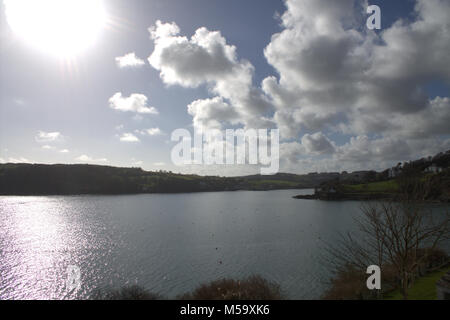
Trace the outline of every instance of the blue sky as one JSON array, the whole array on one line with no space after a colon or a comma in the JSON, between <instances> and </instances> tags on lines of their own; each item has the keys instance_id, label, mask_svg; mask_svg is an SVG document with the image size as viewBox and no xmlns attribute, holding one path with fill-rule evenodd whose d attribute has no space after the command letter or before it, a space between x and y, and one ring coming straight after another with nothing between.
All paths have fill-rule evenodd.
<instances>
[{"instance_id":1,"label":"blue sky","mask_svg":"<svg viewBox=\"0 0 450 320\"><path fill-rule=\"evenodd\" d=\"M334 32L328 30L329 26L346 25L353 17L366 19L357 8L351 16L344 10L347 4L354 8L366 2L346 0L340 9L331 1L292 0L214 1L199 0L179 1L110 0L103 3L109 20L90 47L68 60L31 45L29 40L18 35L8 24L3 5L0 17L0 162L69 163L87 162L120 166L140 166L148 170L167 170L216 174L231 174L222 168L180 168L172 165L170 159L170 133L177 128L192 129L194 116L205 122L216 120L225 128L237 125L247 127L255 126L253 120L268 117L274 126L280 128L282 136L282 171L299 172L384 168L396 162L444 150L450 145L446 125L439 122L449 118L449 73L445 58L433 60L431 51L438 57L448 55L447 47L438 44L448 42L449 34L438 33L448 27L449 2L444 0L418 1L369 1L380 6L382 11L382 30L370 33L363 29L365 22ZM247 60L252 66L251 81L245 84L271 106L261 114L253 110L251 105L227 91L213 89L229 80L222 77L206 78L195 85L186 85L194 74L182 74L181 64L190 65L189 57L181 56L178 62L163 56L157 57L167 61L158 66L150 64L147 58L155 52L155 39L151 39L148 29L158 21L177 24L180 36L190 37L201 27L220 32L227 46L235 46L237 55L233 65L243 66ZM110 107L108 100L118 91L125 97L134 94L146 95L149 106L158 109L158 114L119 111ZM207 100L219 96L230 110L247 111L237 119L221 119ZM132 52L146 63L139 67L119 68L115 59ZM427 54L421 53L421 39L427 34L435 35ZM178 77L170 83L159 75L165 71L174 71ZM197 100L205 101L194 114L188 112L188 105ZM127 142L119 139L128 133L134 135L140 142ZM159 128L162 134L152 135L138 133L143 130ZM442 20L427 23L433 12L440 12ZM422 124L414 119L423 119L425 114L431 114L429 121ZM277 102L276 95L280 91L286 96ZM356 94L352 88L361 85L361 93ZM408 121L422 126L412 130ZM271 37L277 33L284 35L275 41ZM404 20L403 26L392 24L400 19ZM325 28L318 26L317 21L326 21ZM414 59L423 59L423 69ZM174 36L168 36L163 41L172 41ZM272 86L264 89L263 81ZM314 53L319 43L322 49ZM335 65L342 69L337 74ZM361 65L352 66L355 60ZM315 8L319 2L323 8Z\"/></svg>"}]
</instances>

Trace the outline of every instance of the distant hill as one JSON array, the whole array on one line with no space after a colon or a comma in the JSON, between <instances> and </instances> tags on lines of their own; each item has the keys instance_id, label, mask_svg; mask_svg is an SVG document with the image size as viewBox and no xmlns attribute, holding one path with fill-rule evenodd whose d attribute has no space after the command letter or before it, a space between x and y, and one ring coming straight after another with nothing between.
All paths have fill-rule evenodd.
<instances>
[{"instance_id":1,"label":"distant hill","mask_svg":"<svg viewBox=\"0 0 450 320\"><path fill-rule=\"evenodd\" d=\"M317 173L302 175L283 173L268 176L256 175L237 177L229 177L186 175L162 171L155 172L145 171L140 168L123 168L107 166L89 165L70 165L58 164L54 165L34 164L0 164L0 195L64 195L87 194L127 194L150 193L174 193L220 191L294 189L315 188L324 184L337 184L354 185L389 180L389 169L382 172L368 171ZM445 168L450 167L450 151L430 157L397 165L398 172L403 171L404 176L412 176L421 172L432 164Z\"/></svg>"},{"instance_id":2,"label":"distant hill","mask_svg":"<svg viewBox=\"0 0 450 320\"><path fill-rule=\"evenodd\" d=\"M363 180L359 182L355 181L351 176L356 174L342 174L337 178L323 182L320 186L315 188L315 195L300 195L293 197L300 199L343 200L371 200L382 199L423 201L444 202L450 202L450 151L437 153L437 155L403 163L399 163L394 167L378 173L373 171L362 173Z\"/></svg>"},{"instance_id":3,"label":"distant hill","mask_svg":"<svg viewBox=\"0 0 450 320\"><path fill-rule=\"evenodd\" d=\"M176 193L218 191L252 190L298 189L303 188L312 188L329 179L329 174L323 174L312 177L307 175L281 174L270 176L227 177L186 175L160 171L156 172L145 171L139 168L123 168L107 166L89 165L68 165L20 164L0 164L0 195L63 195L86 194L127 194L150 193Z\"/></svg>"}]
</instances>

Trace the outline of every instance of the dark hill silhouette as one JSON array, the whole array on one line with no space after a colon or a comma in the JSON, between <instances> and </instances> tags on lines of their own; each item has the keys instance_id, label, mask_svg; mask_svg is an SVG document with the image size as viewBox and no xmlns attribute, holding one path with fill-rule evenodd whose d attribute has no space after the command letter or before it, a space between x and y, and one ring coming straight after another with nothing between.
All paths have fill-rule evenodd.
<instances>
[{"instance_id":1,"label":"dark hill silhouette","mask_svg":"<svg viewBox=\"0 0 450 320\"><path fill-rule=\"evenodd\" d=\"M68 165L62 164L49 165L41 164L0 164L0 195L64 195L87 194L127 194L150 193L176 193L218 191L291 189L314 188L327 183L357 184L388 180L388 170L382 172L368 171L317 173L302 175L283 173L268 176L254 175L239 177L230 177L186 175L163 171L152 172L143 170L139 168L126 168L81 164ZM450 150L434 156L404 163L402 167L405 176L414 176L432 164L446 168L450 167ZM440 185L442 181L433 181L429 184Z\"/></svg>"},{"instance_id":2,"label":"dark hill silhouette","mask_svg":"<svg viewBox=\"0 0 450 320\"><path fill-rule=\"evenodd\" d=\"M241 190L264 190L298 188L311 188L318 184L319 180L307 179L297 175L290 175L290 180L277 175L272 176L232 177L185 175L162 171L156 172L145 171L140 168L123 168L107 166L89 165L68 165L58 164L54 165L34 164L0 164L0 194L5 195L63 195L86 194L127 194L150 193L170 193Z\"/></svg>"}]
</instances>

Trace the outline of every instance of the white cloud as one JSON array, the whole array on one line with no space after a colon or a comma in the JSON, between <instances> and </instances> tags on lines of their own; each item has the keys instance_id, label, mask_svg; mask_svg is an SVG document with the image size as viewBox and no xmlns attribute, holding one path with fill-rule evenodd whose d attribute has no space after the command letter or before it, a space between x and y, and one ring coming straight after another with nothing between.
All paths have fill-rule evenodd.
<instances>
[{"instance_id":1,"label":"white cloud","mask_svg":"<svg viewBox=\"0 0 450 320\"><path fill-rule=\"evenodd\" d=\"M330 141L322 132L317 132L319 133L311 134L306 134L302 137L301 141L307 152L314 154L330 154L334 152L335 151L334 147Z\"/></svg>"},{"instance_id":2,"label":"white cloud","mask_svg":"<svg viewBox=\"0 0 450 320\"><path fill-rule=\"evenodd\" d=\"M131 52L132 53L125 54L124 56L118 57L115 58L117 64L120 68L131 67L140 67L144 65L145 65L145 61L137 57L135 53Z\"/></svg>"},{"instance_id":3,"label":"white cloud","mask_svg":"<svg viewBox=\"0 0 450 320\"><path fill-rule=\"evenodd\" d=\"M220 32L201 27L189 38L180 34L180 28L174 23L158 23L149 29L155 47L148 60L152 67L159 71L164 84L195 88L206 84L211 97L194 101L188 105L188 112L193 118L195 128L221 128L225 125L266 128L279 127L282 140L281 152L285 161L306 171L310 168L332 170L359 168L365 169L391 165L391 161L402 161L441 151L449 147L450 98L447 92L437 98L428 95L426 88L436 82L450 85L450 19L450 2L442 0L416 0L415 13L376 33L365 28L367 1L345 0L336 1L322 0L285 0L287 9L281 17L281 31L273 35L264 52L267 62L276 70L277 76L268 76L261 82L261 89L253 84L254 67L251 63L238 57L236 47L229 44ZM349 142L337 144L333 141L338 134Z\"/></svg>"},{"instance_id":4,"label":"white cloud","mask_svg":"<svg viewBox=\"0 0 450 320\"><path fill-rule=\"evenodd\" d=\"M216 98L209 99L197 100L188 105L188 113L193 116L193 123L195 128L202 129L209 129L216 128L220 130L222 123L230 123L234 124L239 122L239 115L234 108L227 103L220 97L214 97Z\"/></svg>"},{"instance_id":5,"label":"white cloud","mask_svg":"<svg viewBox=\"0 0 450 320\"><path fill-rule=\"evenodd\" d=\"M109 161L105 158L103 158L95 159L87 155L82 155L74 159L77 161L89 163L96 163L107 162Z\"/></svg>"},{"instance_id":6,"label":"white cloud","mask_svg":"<svg viewBox=\"0 0 450 320\"><path fill-rule=\"evenodd\" d=\"M432 128L436 118L424 117L424 113L433 115L437 113L446 117L450 113L441 107L445 101L433 101L425 94L424 85L433 80L450 80L450 56L450 35L447 31L449 27L450 3L442 0L418 1L416 7L417 18L411 22L399 21L378 35L361 27L366 19L362 6L367 4L351 0L345 0L334 3L323 0L287 0L288 9L282 16L283 31L274 35L265 50L266 59L279 73L279 80L274 77L268 77L263 82L263 89L271 97L276 109L274 119L285 137L294 137L302 131L318 131L337 127L349 134L404 134L411 136L411 128L418 120L422 125L420 134L427 137L436 133ZM450 134L450 128L439 125L441 134Z\"/></svg>"},{"instance_id":7,"label":"white cloud","mask_svg":"<svg viewBox=\"0 0 450 320\"><path fill-rule=\"evenodd\" d=\"M281 143L280 146L280 159L282 159L291 163L295 163L299 160L298 159L305 155L306 153L305 147L301 144L297 142L287 142L285 143Z\"/></svg>"},{"instance_id":8,"label":"white cloud","mask_svg":"<svg viewBox=\"0 0 450 320\"><path fill-rule=\"evenodd\" d=\"M112 96L109 100L109 106L113 109L125 112L135 112L145 114L159 114L156 108L147 105L148 99L145 95L136 93L132 94L128 97L123 97L122 93L118 92Z\"/></svg>"},{"instance_id":9,"label":"white cloud","mask_svg":"<svg viewBox=\"0 0 450 320\"><path fill-rule=\"evenodd\" d=\"M67 153L71 152L67 149L63 149L58 152L62 153Z\"/></svg>"},{"instance_id":10,"label":"white cloud","mask_svg":"<svg viewBox=\"0 0 450 320\"><path fill-rule=\"evenodd\" d=\"M63 139L63 137L60 132L50 132L38 131L38 133L35 138L36 141L40 143L50 143L60 141L64 140Z\"/></svg>"},{"instance_id":11,"label":"white cloud","mask_svg":"<svg viewBox=\"0 0 450 320\"><path fill-rule=\"evenodd\" d=\"M269 63L277 70L279 77L269 76L262 83L263 91L270 97L276 111L273 118L284 138L296 138L303 133L302 146L306 152L315 151L315 145L311 138L314 132L343 133L352 137L349 142L339 147L328 138L317 145L329 151L330 157L326 159L311 158L300 152L299 145L291 150L300 164L309 165L308 159L316 160L315 166L331 168L330 161L336 163L335 168L354 165L366 168L388 166L394 161L400 161L431 154L448 148L446 136L450 134L450 101L448 96L432 98L427 95L425 87L434 81L450 83L450 32L450 2L439 0L416 0L415 15L411 20L401 20L377 34L364 28L366 16L364 8L368 3L349 0L334 2L322 0L286 0L287 11L281 17L283 30L273 36L264 53Z\"/></svg>"},{"instance_id":12,"label":"white cloud","mask_svg":"<svg viewBox=\"0 0 450 320\"><path fill-rule=\"evenodd\" d=\"M12 157L8 158L8 162L11 163L31 163L27 158L21 157L17 158Z\"/></svg>"},{"instance_id":13,"label":"white cloud","mask_svg":"<svg viewBox=\"0 0 450 320\"><path fill-rule=\"evenodd\" d=\"M120 137L120 141L125 142L138 142L141 140L131 133L123 133Z\"/></svg>"},{"instance_id":14,"label":"white cloud","mask_svg":"<svg viewBox=\"0 0 450 320\"><path fill-rule=\"evenodd\" d=\"M144 162L140 160L136 160L132 159L132 165L135 166L142 166Z\"/></svg>"},{"instance_id":15,"label":"white cloud","mask_svg":"<svg viewBox=\"0 0 450 320\"><path fill-rule=\"evenodd\" d=\"M267 126L269 121L262 116L271 108L270 104L259 89L255 88L252 83L254 68L249 61L238 59L235 46L229 45L219 31L210 31L204 27L197 29L195 33L190 39L179 35L180 31L176 23L164 23L157 21L156 25L150 28L151 37L156 45L148 60L152 67L160 71L160 76L164 83L171 85L179 85L185 87L197 87L201 85L208 85L212 94L220 96L216 99L221 99L222 107L225 99L229 101L228 111L238 115L239 122L249 127L262 127ZM208 114L202 113L202 121L197 121L197 125L212 123L214 119L205 118ZM212 100L208 99L203 102L203 105L210 104Z\"/></svg>"},{"instance_id":16,"label":"white cloud","mask_svg":"<svg viewBox=\"0 0 450 320\"><path fill-rule=\"evenodd\" d=\"M42 149L48 150L52 150L56 148L55 147L48 145L44 145L43 144Z\"/></svg>"},{"instance_id":17,"label":"white cloud","mask_svg":"<svg viewBox=\"0 0 450 320\"><path fill-rule=\"evenodd\" d=\"M82 155L78 157L75 160L87 162L88 161L92 161L94 160L90 157L86 155Z\"/></svg>"},{"instance_id":18,"label":"white cloud","mask_svg":"<svg viewBox=\"0 0 450 320\"><path fill-rule=\"evenodd\" d=\"M152 164L155 166L164 166L167 164L164 162L156 162Z\"/></svg>"},{"instance_id":19,"label":"white cloud","mask_svg":"<svg viewBox=\"0 0 450 320\"><path fill-rule=\"evenodd\" d=\"M2 158L0 158L0 163L5 163L5 160Z\"/></svg>"},{"instance_id":20,"label":"white cloud","mask_svg":"<svg viewBox=\"0 0 450 320\"><path fill-rule=\"evenodd\" d=\"M161 128L154 127L156 128L152 128L140 130L136 130L136 133L138 133L142 135L155 136L161 135L164 133L159 129Z\"/></svg>"},{"instance_id":21,"label":"white cloud","mask_svg":"<svg viewBox=\"0 0 450 320\"><path fill-rule=\"evenodd\" d=\"M13 102L17 105L20 106L24 106L26 103L24 99L20 98L15 98L14 100L13 98Z\"/></svg>"}]
</instances>

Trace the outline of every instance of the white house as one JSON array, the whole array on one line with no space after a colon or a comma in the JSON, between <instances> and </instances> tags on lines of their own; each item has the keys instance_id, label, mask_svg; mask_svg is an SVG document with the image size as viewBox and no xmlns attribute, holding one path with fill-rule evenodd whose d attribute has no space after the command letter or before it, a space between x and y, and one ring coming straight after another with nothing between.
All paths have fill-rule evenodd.
<instances>
[{"instance_id":1,"label":"white house","mask_svg":"<svg viewBox=\"0 0 450 320\"><path fill-rule=\"evenodd\" d=\"M393 167L388 170L388 177L390 178L394 178L398 176L402 172L402 168L400 167Z\"/></svg>"},{"instance_id":2,"label":"white house","mask_svg":"<svg viewBox=\"0 0 450 320\"><path fill-rule=\"evenodd\" d=\"M424 170L424 172L431 173L438 173L443 171L442 167L439 167L435 164L433 164L431 165Z\"/></svg>"}]
</instances>

